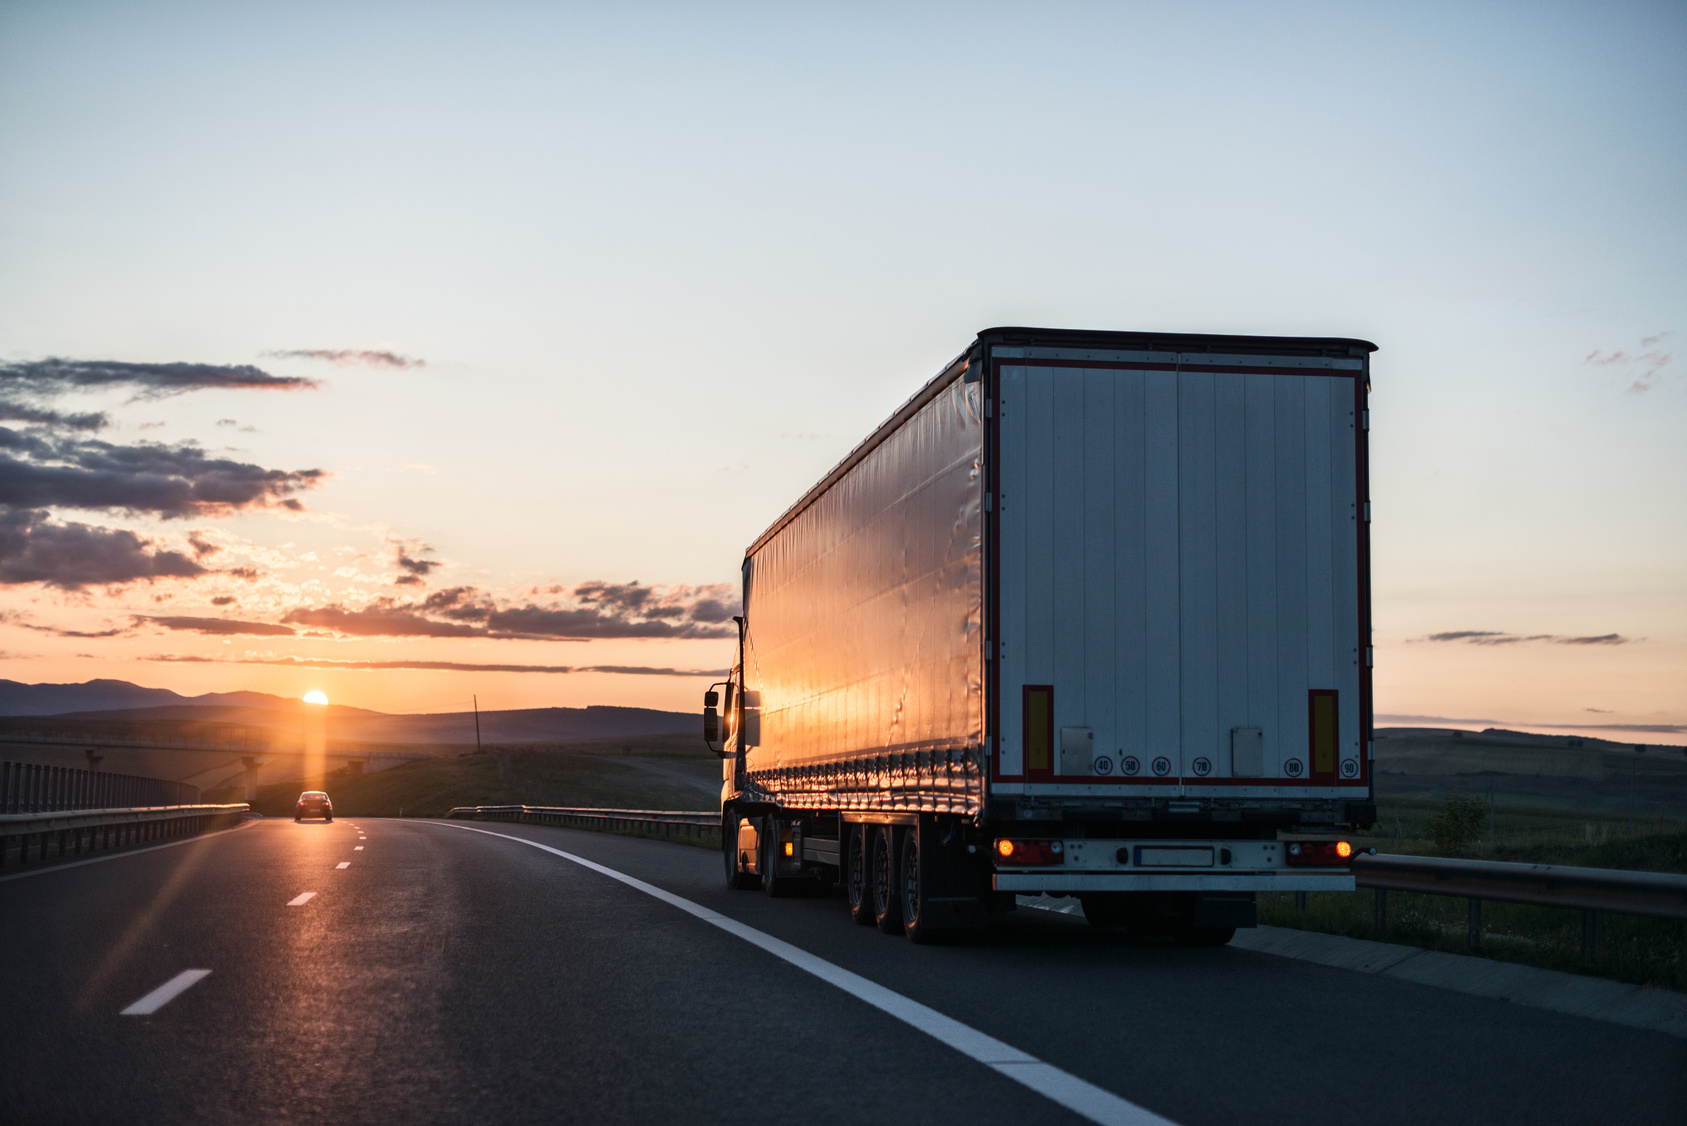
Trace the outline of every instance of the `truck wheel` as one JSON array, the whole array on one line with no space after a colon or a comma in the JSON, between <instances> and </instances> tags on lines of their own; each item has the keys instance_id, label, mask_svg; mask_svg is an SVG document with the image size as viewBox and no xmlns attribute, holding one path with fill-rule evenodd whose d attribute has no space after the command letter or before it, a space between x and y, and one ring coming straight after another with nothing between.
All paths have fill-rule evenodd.
<instances>
[{"instance_id":1,"label":"truck wheel","mask_svg":"<svg viewBox=\"0 0 1687 1126\"><path fill-rule=\"evenodd\" d=\"M1187 946L1220 946L1228 944L1234 936L1236 927L1199 927L1189 926L1177 930L1174 935L1177 944Z\"/></svg>"},{"instance_id":2,"label":"truck wheel","mask_svg":"<svg viewBox=\"0 0 1687 1126\"><path fill-rule=\"evenodd\" d=\"M869 857L869 828L863 825L850 826L848 840L848 851L844 862L845 870L845 884L851 920L859 925L868 926L876 923L871 887Z\"/></svg>"},{"instance_id":3,"label":"truck wheel","mask_svg":"<svg viewBox=\"0 0 1687 1126\"><path fill-rule=\"evenodd\" d=\"M761 861L760 887L769 897L784 897L790 893L794 880L776 875L776 864L778 860L778 834L775 820L770 817L762 820L759 829L759 849Z\"/></svg>"},{"instance_id":4,"label":"truck wheel","mask_svg":"<svg viewBox=\"0 0 1687 1126\"><path fill-rule=\"evenodd\" d=\"M894 934L902 930L901 900L896 859L897 830L894 826L885 825L874 828L871 838L871 856L870 869L875 923L883 933Z\"/></svg>"},{"instance_id":5,"label":"truck wheel","mask_svg":"<svg viewBox=\"0 0 1687 1126\"><path fill-rule=\"evenodd\" d=\"M920 876L919 833L913 830L905 830L902 836L899 881L900 901L904 933L909 940L917 944L925 944L935 941L941 932L930 924L926 918L924 886Z\"/></svg>"},{"instance_id":6,"label":"truck wheel","mask_svg":"<svg viewBox=\"0 0 1687 1126\"><path fill-rule=\"evenodd\" d=\"M737 841L739 825L743 819L737 813L728 813L723 820L722 849L727 890L747 890L755 886L755 877L744 873L739 869Z\"/></svg>"}]
</instances>

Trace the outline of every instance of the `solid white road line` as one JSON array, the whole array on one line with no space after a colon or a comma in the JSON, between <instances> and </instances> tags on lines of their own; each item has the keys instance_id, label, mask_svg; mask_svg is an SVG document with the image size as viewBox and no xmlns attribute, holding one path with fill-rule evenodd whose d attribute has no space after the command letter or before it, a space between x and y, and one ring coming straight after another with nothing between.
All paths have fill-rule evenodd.
<instances>
[{"instance_id":1,"label":"solid white road line","mask_svg":"<svg viewBox=\"0 0 1687 1126\"><path fill-rule=\"evenodd\" d=\"M350 865L350 861L341 862L336 865L336 869L347 869Z\"/></svg>"},{"instance_id":2,"label":"solid white road line","mask_svg":"<svg viewBox=\"0 0 1687 1126\"><path fill-rule=\"evenodd\" d=\"M653 885L584 858L525 838L447 822L427 821L431 824L499 837L549 852L652 896L760 948L929 1035L952 1048L1101 1126L1176 1126L1175 1123L900 994L772 936Z\"/></svg>"},{"instance_id":3,"label":"solid white road line","mask_svg":"<svg viewBox=\"0 0 1687 1126\"><path fill-rule=\"evenodd\" d=\"M360 845L358 846L354 846L354 851L360 851L364 850L364 846Z\"/></svg>"},{"instance_id":4,"label":"solid white road line","mask_svg":"<svg viewBox=\"0 0 1687 1126\"><path fill-rule=\"evenodd\" d=\"M30 870L0 876L0 882L5 882L145 853L160 849L195 843L206 840L253 825L256 821L244 821L227 829L213 830L194 836L142 848L116 849L107 854L70 862L58 863Z\"/></svg>"},{"instance_id":5,"label":"solid white road line","mask_svg":"<svg viewBox=\"0 0 1687 1126\"><path fill-rule=\"evenodd\" d=\"M120 1015L130 1016L141 1015L151 1015L192 986L212 973L210 969L191 969L182 972L122 1010Z\"/></svg>"},{"instance_id":6,"label":"solid white road line","mask_svg":"<svg viewBox=\"0 0 1687 1126\"><path fill-rule=\"evenodd\" d=\"M313 891L302 893L289 901L286 905L290 907L303 905L313 898L317 893Z\"/></svg>"}]
</instances>

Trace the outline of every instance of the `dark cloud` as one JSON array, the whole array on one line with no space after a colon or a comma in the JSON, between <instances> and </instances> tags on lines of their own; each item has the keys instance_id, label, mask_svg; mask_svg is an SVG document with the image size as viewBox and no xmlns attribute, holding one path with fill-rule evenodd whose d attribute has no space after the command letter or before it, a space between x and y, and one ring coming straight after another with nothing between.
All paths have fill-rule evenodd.
<instances>
[{"instance_id":1,"label":"dark cloud","mask_svg":"<svg viewBox=\"0 0 1687 1126\"><path fill-rule=\"evenodd\" d=\"M212 606L224 606L236 603L238 600L232 596L218 596L210 599Z\"/></svg>"},{"instance_id":2,"label":"dark cloud","mask_svg":"<svg viewBox=\"0 0 1687 1126\"><path fill-rule=\"evenodd\" d=\"M24 508L56 507L156 513L166 518L196 515L223 516L244 509L281 507L296 510L303 508L292 494L318 486L328 475L319 469L285 471L209 456L196 446L147 443L125 446L98 440L66 438L0 428L0 505Z\"/></svg>"},{"instance_id":3,"label":"dark cloud","mask_svg":"<svg viewBox=\"0 0 1687 1126\"><path fill-rule=\"evenodd\" d=\"M1569 645L1618 645L1632 643L1634 639L1615 633L1590 636L1572 636L1547 634L1533 635L1519 635L1496 631L1460 630L1432 634L1422 639L1433 642L1463 642L1476 645L1493 646L1535 642Z\"/></svg>"},{"instance_id":4,"label":"dark cloud","mask_svg":"<svg viewBox=\"0 0 1687 1126\"><path fill-rule=\"evenodd\" d=\"M222 636L246 635L251 636L294 636L296 631L285 625L239 621L227 619L183 616L147 616L137 615L134 620L139 623L149 623L172 631L183 631Z\"/></svg>"},{"instance_id":5,"label":"dark cloud","mask_svg":"<svg viewBox=\"0 0 1687 1126\"><path fill-rule=\"evenodd\" d=\"M361 610L351 610L339 605L291 611L282 619L286 623L333 630L339 634L357 636L417 637L467 637L486 636L486 628L463 623L430 619L408 606L399 606L388 600L381 600Z\"/></svg>"},{"instance_id":6,"label":"dark cloud","mask_svg":"<svg viewBox=\"0 0 1687 1126\"><path fill-rule=\"evenodd\" d=\"M412 604L384 598L359 611L337 605L292 611L283 621L359 636L482 637L505 639L582 641L613 638L714 639L737 636L734 628L724 623L737 609L724 600L728 585L647 587L637 583L615 584L594 581L561 590L572 596L572 604L499 606L491 595L475 587L459 586L437 591ZM410 561L432 568L432 561Z\"/></svg>"},{"instance_id":7,"label":"dark cloud","mask_svg":"<svg viewBox=\"0 0 1687 1126\"><path fill-rule=\"evenodd\" d=\"M492 673L504 672L523 673L572 674L592 673L696 678L725 676L725 670L632 666L567 666L512 664L485 664L447 661L377 660L343 660L287 657L234 659L188 655L161 654L143 658L150 661L173 663L221 663L325 669L368 670L402 670Z\"/></svg>"},{"instance_id":8,"label":"dark cloud","mask_svg":"<svg viewBox=\"0 0 1687 1126\"><path fill-rule=\"evenodd\" d=\"M108 416L102 412L68 414L44 408L12 402L0 401L0 421L13 421L38 424L73 430L100 430L109 424Z\"/></svg>"},{"instance_id":9,"label":"dark cloud","mask_svg":"<svg viewBox=\"0 0 1687 1126\"><path fill-rule=\"evenodd\" d=\"M0 511L0 584L40 583L66 590L163 578L195 578L210 572L200 563L179 552L164 549L128 530L100 528L78 523L52 523L46 511L23 509Z\"/></svg>"},{"instance_id":10,"label":"dark cloud","mask_svg":"<svg viewBox=\"0 0 1687 1126\"><path fill-rule=\"evenodd\" d=\"M427 575L441 564L437 561L415 558L410 555L404 545L400 544L397 548L396 563L405 573L395 580L395 585L425 585ZM422 545L417 552L431 552L432 548Z\"/></svg>"},{"instance_id":11,"label":"dark cloud","mask_svg":"<svg viewBox=\"0 0 1687 1126\"><path fill-rule=\"evenodd\" d=\"M553 608L529 605L492 612L486 619L493 636L536 639L579 640L621 638L663 638L674 639L723 638L737 635L733 629L720 625L696 623L677 623L658 617L634 617L623 612L607 611L593 607Z\"/></svg>"},{"instance_id":12,"label":"dark cloud","mask_svg":"<svg viewBox=\"0 0 1687 1126\"><path fill-rule=\"evenodd\" d=\"M426 366L425 360L383 350L325 349L292 349L272 351L264 354L278 358L307 359L325 362L338 366L363 366L402 369L418 368Z\"/></svg>"},{"instance_id":13,"label":"dark cloud","mask_svg":"<svg viewBox=\"0 0 1687 1126\"><path fill-rule=\"evenodd\" d=\"M44 360L0 363L0 394L7 393L49 397L71 391L118 387L134 387L142 397L153 398L206 389L301 389L317 387L317 381L300 377L274 376L252 365L220 365L178 362L153 364L112 361L87 361L53 357Z\"/></svg>"},{"instance_id":14,"label":"dark cloud","mask_svg":"<svg viewBox=\"0 0 1687 1126\"><path fill-rule=\"evenodd\" d=\"M121 626L99 631L81 631L29 624L18 623L24 628L61 637L83 639L100 639L127 635L132 631Z\"/></svg>"}]
</instances>

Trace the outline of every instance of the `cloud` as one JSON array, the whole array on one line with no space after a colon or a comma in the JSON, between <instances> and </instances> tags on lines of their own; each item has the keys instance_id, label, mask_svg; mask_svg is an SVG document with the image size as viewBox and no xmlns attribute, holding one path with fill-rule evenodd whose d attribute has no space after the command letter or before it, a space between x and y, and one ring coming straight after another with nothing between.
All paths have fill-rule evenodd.
<instances>
[{"instance_id":1,"label":"cloud","mask_svg":"<svg viewBox=\"0 0 1687 1126\"><path fill-rule=\"evenodd\" d=\"M210 599L212 606L224 606L236 603L238 599L232 596L218 596Z\"/></svg>"},{"instance_id":2,"label":"cloud","mask_svg":"<svg viewBox=\"0 0 1687 1126\"><path fill-rule=\"evenodd\" d=\"M284 617L284 622L333 630L343 635L409 637L483 637L497 639L584 641L598 639L712 639L736 637L736 629L726 622L737 609L728 599L730 585L648 587L636 582L621 584L593 581L573 587L553 587L534 592L560 594L564 601L547 605L531 602L501 607L491 595L475 587L458 586L435 592L420 602L402 603L387 597L355 610L336 604L313 609L296 609ZM412 560L412 564L432 568L434 562Z\"/></svg>"},{"instance_id":3,"label":"cloud","mask_svg":"<svg viewBox=\"0 0 1687 1126\"><path fill-rule=\"evenodd\" d=\"M408 554L406 547L402 544L397 544L396 564L407 573L397 579L395 585L425 585L426 577L432 570L440 565L439 561L414 558ZM433 548L419 544L418 553L431 552Z\"/></svg>"},{"instance_id":4,"label":"cloud","mask_svg":"<svg viewBox=\"0 0 1687 1126\"><path fill-rule=\"evenodd\" d=\"M1620 350L1609 352L1596 349L1584 357L1584 363L1600 366L1613 366L1638 369L1637 375L1629 388L1630 392L1643 393L1660 382L1662 370L1672 359L1672 353L1656 348L1657 345L1675 334L1670 330L1642 338L1640 344L1646 351L1633 354Z\"/></svg>"},{"instance_id":5,"label":"cloud","mask_svg":"<svg viewBox=\"0 0 1687 1126\"><path fill-rule=\"evenodd\" d=\"M1587 636L1573 636L1546 634L1534 635L1519 635L1497 631L1459 630L1432 634L1417 640L1435 642L1458 642L1486 646L1494 646L1536 642L1567 645L1618 645L1632 643L1635 639L1615 633Z\"/></svg>"},{"instance_id":6,"label":"cloud","mask_svg":"<svg viewBox=\"0 0 1687 1126\"><path fill-rule=\"evenodd\" d=\"M98 631L81 631L17 622L16 624L28 629L60 637L83 639L100 639L128 635L131 631L124 627L116 627Z\"/></svg>"},{"instance_id":7,"label":"cloud","mask_svg":"<svg viewBox=\"0 0 1687 1126\"><path fill-rule=\"evenodd\" d=\"M149 623L169 630L186 631L219 636L294 636L296 631L285 625L241 621L228 619L182 616L150 616L136 615L134 619L137 623Z\"/></svg>"},{"instance_id":8,"label":"cloud","mask_svg":"<svg viewBox=\"0 0 1687 1126\"><path fill-rule=\"evenodd\" d=\"M426 360L405 356L391 351L381 350L330 349L290 349L270 351L264 354L279 358L304 359L326 362L336 366L362 366L401 369L426 367Z\"/></svg>"},{"instance_id":9,"label":"cloud","mask_svg":"<svg viewBox=\"0 0 1687 1126\"><path fill-rule=\"evenodd\" d=\"M193 515L224 516L245 509L275 508L303 509L293 494L319 486L328 474L318 469L286 471L210 456L196 446L147 443L123 446L99 440L66 438L0 428L0 505L24 508L54 507L152 512L169 519Z\"/></svg>"},{"instance_id":10,"label":"cloud","mask_svg":"<svg viewBox=\"0 0 1687 1126\"><path fill-rule=\"evenodd\" d=\"M102 412L67 414L45 408L10 402L0 401L0 421L12 421L39 424L74 430L100 430L109 424L108 416Z\"/></svg>"},{"instance_id":11,"label":"cloud","mask_svg":"<svg viewBox=\"0 0 1687 1126\"><path fill-rule=\"evenodd\" d=\"M0 511L0 584L12 585L36 582L66 590L77 590L90 585L108 585L163 578L195 578L212 572L195 560L179 552L166 550L128 530L97 527L78 523L51 523L46 511L23 509Z\"/></svg>"},{"instance_id":12,"label":"cloud","mask_svg":"<svg viewBox=\"0 0 1687 1126\"><path fill-rule=\"evenodd\" d=\"M42 360L0 363L0 393L20 393L48 397L68 392L119 386L136 388L141 398L154 398L207 389L270 389L291 390L315 388L319 382L307 378L272 375L252 365L219 365L181 362L165 363L137 363L103 360L77 360L53 357Z\"/></svg>"},{"instance_id":13,"label":"cloud","mask_svg":"<svg viewBox=\"0 0 1687 1126\"><path fill-rule=\"evenodd\" d=\"M595 673L621 675L666 676L692 678L725 676L725 670L634 666L568 666L509 664L485 664L447 661L375 660L343 660L287 657L265 658L230 658L163 654L142 658L149 661L171 663L221 663L323 669L337 669L370 671L401 670L491 673L502 672L561 674L578 674Z\"/></svg>"},{"instance_id":14,"label":"cloud","mask_svg":"<svg viewBox=\"0 0 1687 1126\"><path fill-rule=\"evenodd\" d=\"M465 623L433 620L424 616L411 607L395 605L391 600L380 600L361 610L352 610L336 604L313 609L294 610L282 618L287 623L333 630L341 635L399 637L486 637L486 628Z\"/></svg>"}]
</instances>

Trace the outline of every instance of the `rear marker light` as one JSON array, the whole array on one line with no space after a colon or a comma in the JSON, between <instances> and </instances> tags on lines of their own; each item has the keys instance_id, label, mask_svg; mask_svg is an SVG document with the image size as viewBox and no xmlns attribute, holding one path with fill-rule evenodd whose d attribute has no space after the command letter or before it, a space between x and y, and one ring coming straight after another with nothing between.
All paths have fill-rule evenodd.
<instances>
[{"instance_id":1,"label":"rear marker light","mask_svg":"<svg viewBox=\"0 0 1687 1126\"><path fill-rule=\"evenodd\" d=\"M1353 853L1353 846L1348 841L1298 841L1288 843L1286 850L1286 861L1290 866L1305 867L1346 867Z\"/></svg>"},{"instance_id":2,"label":"rear marker light","mask_svg":"<svg viewBox=\"0 0 1687 1126\"><path fill-rule=\"evenodd\" d=\"M1063 864L1064 845L1061 841L1014 840L1003 838L996 841L996 851L1001 862L1013 866L1030 866Z\"/></svg>"},{"instance_id":3,"label":"rear marker light","mask_svg":"<svg viewBox=\"0 0 1687 1126\"><path fill-rule=\"evenodd\" d=\"M794 857L794 842L785 842L783 846L783 852L786 857Z\"/></svg>"}]
</instances>

